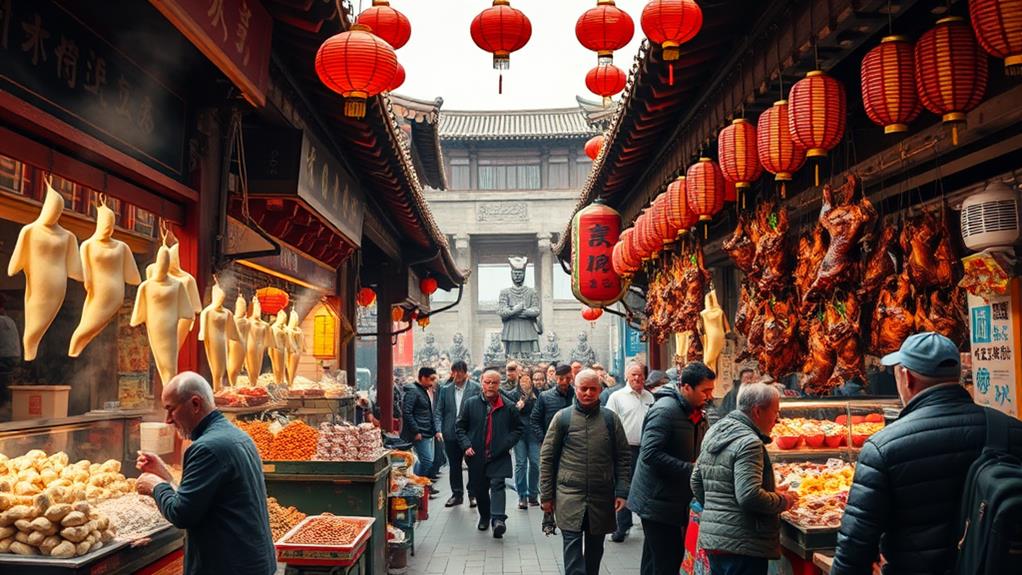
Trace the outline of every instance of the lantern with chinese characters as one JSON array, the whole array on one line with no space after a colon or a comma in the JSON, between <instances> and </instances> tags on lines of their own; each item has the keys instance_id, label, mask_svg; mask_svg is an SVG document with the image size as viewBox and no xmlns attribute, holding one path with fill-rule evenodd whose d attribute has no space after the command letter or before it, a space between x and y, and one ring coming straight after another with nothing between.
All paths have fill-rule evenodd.
<instances>
[{"instance_id":1,"label":"lantern with chinese characters","mask_svg":"<svg viewBox=\"0 0 1022 575\"><path fill-rule=\"evenodd\" d=\"M604 61L609 61L614 51L626 47L634 35L634 23L632 19L627 13L616 6L614 0L598 0L597 6L588 10L580 16L576 23L576 35L580 43L586 48L597 53L599 60Z\"/></svg>"},{"instance_id":2,"label":"lantern with chinese characters","mask_svg":"<svg viewBox=\"0 0 1022 575\"><path fill-rule=\"evenodd\" d=\"M315 57L315 67L318 77L329 89L340 94L345 100L344 115L350 117L361 118L365 116L367 99L390 89L397 71L397 59L393 48L386 42L370 32L368 27L356 23L350 30L328 38L320 47Z\"/></svg>"},{"instance_id":3,"label":"lantern with chinese characters","mask_svg":"<svg viewBox=\"0 0 1022 575\"><path fill-rule=\"evenodd\" d=\"M436 279L431 277L427 277L420 280L420 289L423 294L429 296L436 292L438 288L438 283Z\"/></svg>"},{"instance_id":4,"label":"lantern with chinese characters","mask_svg":"<svg viewBox=\"0 0 1022 575\"><path fill-rule=\"evenodd\" d=\"M692 226L698 221L698 216L690 210L686 186L686 177L681 175L669 184L665 192L667 196L667 213L672 226L676 231L678 237L682 236L687 233Z\"/></svg>"},{"instance_id":5,"label":"lantern with chinese characters","mask_svg":"<svg viewBox=\"0 0 1022 575\"><path fill-rule=\"evenodd\" d=\"M329 360L336 358L337 324L337 317L330 310L327 306L320 304L317 309L313 317L313 355L316 359L323 360Z\"/></svg>"},{"instance_id":6,"label":"lantern with chinese characters","mask_svg":"<svg viewBox=\"0 0 1022 575\"><path fill-rule=\"evenodd\" d=\"M762 175L762 168L757 147L757 134L756 127L746 120L739 117L721 131L718 138L718 156L720 163L720 168L727 185L725 191L725 202L737 201L738 191L746 189Z\"/></svg>"},{"instance_id":7,"label":"lantern with chinese characters","mask_svg":"<svg viewBox=\"0 0 1022 575\"><path fill-rule=\"evenodd\" d=\"M757 150L759 159L764 169L775 175L775 181L782 182L782 198L783 196L783 183L791 180L794 172L802 166L806 158L805 152L792 137L789 130L789 112L787 100L779 100L760 115L757 127Z\"/></svg>"},{"instance_id":8,"label":"lantern with chinese characters","mask_svg":"<svg viewBox=\"0 0 1022 575\"><path fill-rule=\"evenodd\" d=\"M371 7L363 11L357 18L356 23L368 26L373 33L388 43L395 51L401 48L410 40L411 30L409 19L402 13L390 6L389 0L373 0Z\"/></svg>"},{"instance_id":9,"label":"lantern with chinese characters","mask_svg":"<svg viewBox=\"0 0 1022 575\"><path fill-rule=\"evenodd\" d=\"M846 122L846 97L843 85L835 79L819 70L808 72L807 77L793 84L789 96L790 106L788 120L788 127L792 138L801 148L805 149L807 158L825 157L830 150L837 146L844 134ZM816 165L816 184L819 185L819 166Z\"/></svg>"},{"instance_id":10,"label":"lantern with chinese characters","mask_svg":"<svg viewBox=\"0 0 1022 575\"><path fill-rule=\"evenodd\" d=\"M915 86L915 76L913 46L904 36L887 36L882 39L880 44L868 52L862 61L860 73L863 103L868 117L876 124L884 127L884 134L908 131L908 123L916 119L921 111L921 107Z\"/></svg>"},{"instance_id":11,"label":"lantern with chinese characters","mask_svg":"<svg viewBox=\"0 0 1022 575\"><path fill-rule=\"evenodd\" d=\"M493 0L492 6L482 11L471 23L471 36L476 45L482 49L493 54L493 69L503 70L508 69L510 64L510 54L524 47L531 37L532 30L530 21L520 10L510 7L510 0ZM502 92L502 75L499 85L499 92Z\"/></svg>"},{"instance_id":12,"label":"lantern with chinese characters","mask_svg":"<svg viewBox=\"0 0 1022 575\"><path fill-rule=\"evenodd\" d=\"M392 92L398 89L405 82L406 78L406 73L404 68L399 62L397 66L397 71L391 84L387 91Z\"/></svg>"},{"instance_id":13,"label":"lantern with chinese characters","mask_svg":"<svg viewBox=\"0 0 1022 575\"><path fill-rule=\"evenodd\" d=\"M375 291L368 287L361 287L356 294L356 303L361 307L368 307L376 301L376 295Z\"/></svg>"},{"instance_id":14,"label":"lantern with chinese characters","mask_svg":"<svg viewBox=\"0 0 1022 575\"><path fill-rule=\"evenodd\" d=\"M598 135L589 139L585 144L584 149L586 156L595 161L603 146L606 138L602 135Z\"/></svg>"},{"instance_id":15,"label":"lantern with chinese characters","mask_svg":"<svg viewBox=\"0 0 1022 575\"><path fill-rule=\"evenodd\" d=\"M604 104L608 106L610 97L621 92L624 88L627 80L624 72L619 68L609 63L600 63L587 73L585 82L588 89L592 92L604 98Z\"/></svg>"},{"instance_id":16,"label":"lantern with chinese characters","mask_svg":"<svg viewBox=\"0 0 1022 575\"><path fill-rule=\"evenodd\" d=\"M701 7L693 0L650 0L643 9L640 19L642 30L649 40L661 46L663 60L671 63L669 70L669 84L673 86L673 62L680 58L680 46L694 38L702 28L703 18Z\"/></svg>"},{"instance_id":17,"label":"lantern with chinese characters","mask_svg":"<svg viewBox=\"0 0 1022 575\"><path fill-rule=\"evenodd\" d=\"M965 122L966 114L981 103L986 89L988 74L987 55L979 48L971 29L961 17L947 17L938 21L936 27L923 34L916 43L914 55L917 90L923 106L930 111L941 116L944 124L951 124L953 143L958 144L958 125Z\"/></svg>"},{"instance_id":18,"label":"lantern with chinese characters","mask_svg":"<svg viewBox=\"0 0 1022 575\"><path fill-rule=\"evenodd\" d=\"M699 221L708 221L723 209L725 189L725 184L723 176L717 163L706 157L702 157L687 170L685 185L689 208L697 217Z\"/></svg>"},{"instance_id":19,"label":"lantern with chinese characters","mask_svg":"<svg viewBox=\"0 0 1022 575\"><path fill-rule=\"evenodd\" d=\"M998 0L969 0L968 5L973 29L979 43L985 51L995 57L1004 59L1006 76L1017 76L1022 74L1022 2Z\"/></svg>"},{"instance_id":20,"label":"lantern with chinese characters","mask_svg":"<svg viewBox=\"0 0 1022 575\"><path fill-rule=\"evenodd\" d=\"M278 288L271 287L263 288L256 291L256 296L259 300L260 306L263 314L274 315L287 306L290 300L287 292Z\"/></svg>"},{"instance_id":21,"label":"lantern with chinese characters","mask_svg":"<svg viewBox=\"0 0 1022 575\"><path fill-rule=\"evenodd\" d=\"M584 319L591 322L595 322L597 320L602 316L603 312L602 308L587 307L583 307L581 314Z\"/></svg>"},{"instance_id":22,"label":"lantern with chinese characters","mask_svg":"<svg viewBox=\"0 0 1022 575\"><path fill-rule=\"evenodd\" d=\"M598 201L576 213L572 220L572 248L571 259L573 293L578 300L590 306L606 306L618 301L624 292L625 285L620 276L614 271L611 259L614 245L618 242L621 224L620 214L615 210Z\"/></svg>"}]
</instances>

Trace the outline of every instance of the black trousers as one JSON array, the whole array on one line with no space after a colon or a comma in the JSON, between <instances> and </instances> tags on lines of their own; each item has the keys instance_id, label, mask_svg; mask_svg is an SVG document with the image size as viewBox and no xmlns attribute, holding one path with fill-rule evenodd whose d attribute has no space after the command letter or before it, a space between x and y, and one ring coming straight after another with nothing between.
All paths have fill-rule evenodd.
<instances>
[{"instance_id":1,"label":"black trousers","mask_svg":"<svg viewBox=\"0 0 1022 575\"><path fill-rule=\"evenodd\" d=\"M476 498L480 521L507 520L506 509L506 478L493 478L481 477L477 479L470 477L469 486L469 494Z\"/></svg>"},{"instance_id":2,"label":"black trousers","mask_svg":"<svg viewBox=\"0 0 1022 575\"><path fill-rule=\"evenodd\" d=\"M632 511L626 506L616 513L617 529L617 533L627 533L633 525ZM631 481L634 481L635 472L637 465L637 461L640 450L640 446L633 446L629 446L631 455L630 472Z\"/></svg>"},{"instance_id":3,"label":"black trousers","mask_svg":"<svg viewBox=\"0 0 1022 575\"><path fill-rule=\"evenodd\" d=\"M640 570L640 575L678 575L684 556L685 551L684 546L686 526L668 524L646 519L642 519L644 539Z\"/></svg>"},{"instance_id":4,"label":"black trousers","mask_svg":"<svg viewBox=\"0 0 1022 575\"><path fill-rule=\"evenodd\" d=\"M712 554L708 556L711 570L711 575L766 575L768 572L768 560L765 558L734 555L714 555Z\"/></svg>"},{"instance_id":5,"label":"black trousers","mask_svg":"<svg viewBox=\"0 0 1022 575\"><path fill-rule=\"evenodd\" d=\"M565 575L599 575L604 548L605 535L589 533L588 515L583 516L582 531L571 531L562 529L564 565Z\"/></svg>"},{"instance_id":6,"label":"black trousers","mask_svg":"<svg viewBox=\"0 0 1022 575\"><path fill-rule=\"evenodd\" d=\"M449 466L449 479L452 496L463 497L464 493L464 486L463 467L464 453L457 441L444 440L444 449Z\"/></svg>"}]
</instances>

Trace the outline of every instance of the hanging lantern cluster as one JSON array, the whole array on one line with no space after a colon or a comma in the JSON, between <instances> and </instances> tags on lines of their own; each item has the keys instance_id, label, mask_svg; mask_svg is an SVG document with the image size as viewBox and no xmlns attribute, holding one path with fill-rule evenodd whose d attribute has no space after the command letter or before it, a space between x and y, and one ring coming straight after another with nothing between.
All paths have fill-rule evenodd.
<instances>
[{"instance_id":1,"label":"hanging lantern cluster","mask_svg":"<svg viewBox=\"0 0 1022 575\"><path fill-rule=\"evenodd\" d=\"M690 210L695 214L700 222L707 222L724 208L725 181L717 163L706 157L702 157L689 168L686 175L686 192ZM704 237L708 233L704 227Z\"/></svg>"},{"instance_id":2,"label":"hanging lantern cluster","mask_svg":"<svg viewBox=\"0 0 1022 575\"><path fill-rule=\"evenodd\" d=\"M598 0L597 6L584 12L576 22L576 37L584 47L597 53L597 65L586 74L586 86L592 92L604 98L604 104L608 105L609 98L624 89L626 82L626 75L621 69L613 65L613 52L627 46L634 34L634 22L627 13L616 6L614 0Z\"/></svg>"},{"instance_id":3,"label":"hanging lantern cluster","mask_svg":"<svg viewBox=\"0 0 1022 575\"><path fill-rule=\"evenodd\" d=\"M598 200L591 205L577 212L572 219L571 230L571 251L572 289L576 299L590 306L599 307L610 305L619 300L626 286L613 265L613 251L620 238L621 216L617 211Z\"/></svg>"},{"instance_id":4,"label":"hanging lantern cluster","mask_svg":"<svg viewBox=\"0 0 1022 575\"><path fill-rule=\"evenodd\" d=\"M838 145L844 134L846 123L846 96L843 84L818 69L808 73L806 77L793 85L789 95L790 108L788 118L789 131L794 142L806 151L806 158L817 158L826 157L827 153ZM816 165L816 185L819 185L819 166Z\"/></svg>"},{"instance_id":5,"label":"hanging lantern cluster","mask_svg":"<svg viewBox=\"0 0 1022 575\"><path fill-rule=\"evenodd\" d=\"M743 118L738 118L720 132L718 139L718 155L721 171L726 183L724 201L729 202L737 201L738 189L747 189L762 175L763 167L759 159L756 127Z\"/></svg>"},{"instance_id":6,"label":"hanging lantern cluster","mask_svg":"<svg viewBox=\"0 0 1022 575\"><path fill-rule=\"evenodd\" d=\"M369 27L361 24L354 24L349 31L340 33L329 38L320 46L315 59L315 69L321 82L333 91L341 95L345 99L344 114L348 117L361 118L365 116L367 100L389 89L393 84L398 65L395 51L390 44L371 32Z\"/></svg>"},{"instance_id":7,"label":"hanging lantern cluster","mask_svg":"<svg viewBox=\"0 0 1022 575\"><path fill-rule=\"evenodd\" d=\"M679 59L681 45L693 39L702 28L703 16L700 6L693 0L652 0L644 7L640 20L642 30L648 39L661 47L663 60L670 63L669 72L669 84L673 85L674 73L673 62Z\"/></svg>"},{"instance_id":8,"label":"hanging lantern cluster","mask_svg":"<svg viewBox=\"0 0 1022 575\"><path fill-rule=\"evenodd\" d=\"M361 307L368 307L375 303L377 296L374 290L368 287L361 287L356 294L356 303Z\"/></svg>"},{"instance_id":9,"label":"hanging lantern cluster","mask_svg":"<svg viewBox=\"0 0 1022 575\"><path fill-rule=\"evenodd\" d=\"M938 21L936 27L923 34L915 45L914 53L916 85L922 105L932 113L941 115L944 124L951 124L953 144L958 144L958 125L965 122L966 114L980 104L985 93L988 76L987 56L980 48L970 28L961 17L947 17Z\"/></svg>"},{"instance_id":10,"label":"hanging lantern cluster","mask_svg":"<svg viewBox=\"0 0 1022 575\"><path fill-rule=\"evenodd\" d=\"M913 44L905 36L888 36L883 38L880 44L868 52L862 62L860 72L863 103L867 115L874 123L883 127L886 134L908 131L908 124L917 118L921 111L921 107L915 86L915 72Z\"/></svg>"},{"instance_id":11,"label":"hanging lantern cluster","mask_svg":"<svg viewBox=\"0 0 1022 575\"><path fill-rule=\"evenodd\" d=\"M979 43L986 52L995 57L1004 59L1005 74L1009 76L1022 75L1022 2L997 0L969 0L968 4L972 27Z\"/></svg>"},{"instance_id":12,"label":"hanging lantern cluster","mask_svg":"<svg viewBox=\"0 0 1022 575\"><path fill-rule=\"evenodd\" d=\"M524 13L510 6L510 0L493 0L491 7L484 10L473 19L470 29L472 39L479 48L493 54L493 68L499 70L509 69L511 53L523 48L531 38L532 30L531 23ZM498 93L502 93L502 73L498 85Z\"/></svg>"},{"instance_id":13,"label":"hanging lantern cluster","mask_svg":"<svg viewBox=\"0 0 1022 575\"><path fill-rule=\"evenodd\" d=\"M596 160L605 142L605 135L600 134L589 139L584 146L584 151L587 157L594 161Z\"/></svg>"}]
</instances>

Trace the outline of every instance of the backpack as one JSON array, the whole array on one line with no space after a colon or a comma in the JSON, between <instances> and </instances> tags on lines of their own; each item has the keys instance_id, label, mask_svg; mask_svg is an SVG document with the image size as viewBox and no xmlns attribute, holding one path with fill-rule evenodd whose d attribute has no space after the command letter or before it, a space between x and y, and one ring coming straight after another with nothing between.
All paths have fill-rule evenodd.
<instances>
[{"instance_id":1,"label":"backpack","mask_svg":"<svg viewBox=\"0 0 1022 575\"><path fill-rule=\"evenodd\" d=\"M967 474L959 522L962 534L958 544L958 558L954 571L955 575L1001 575L1011 573L1022 573L1022 460L1008 452L1008 434L1010 417L985 407L986 429L986 444L979 457L971 466Z\"/></svg>"},{"instance_id":2,"label":"backpack","mask_svg":"<svg viewBox=\"0 0 1022 575\"><path fill-rule=\"evenodd\" d=\"M572 412L574 408L572 405L561 410L556 417L557 425L557 431L560 435L560 439L555 444L554 462L559 464L561 454L568 438L568 433L570 426ZM617 450L615 416L613 412L601 406L600 411L606 425L611 445L612 454L611 458L612 462L617 460ZM556 476L557 471L555 466L554 476Z\"/></svg>"}]
</instances>

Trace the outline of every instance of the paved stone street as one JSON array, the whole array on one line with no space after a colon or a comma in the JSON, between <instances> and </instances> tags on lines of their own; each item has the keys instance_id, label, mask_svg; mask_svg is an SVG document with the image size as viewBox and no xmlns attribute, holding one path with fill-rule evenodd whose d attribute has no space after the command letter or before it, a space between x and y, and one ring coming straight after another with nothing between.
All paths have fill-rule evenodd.
<instances>
[{"instance_id":1,"label":"paved stone street","mask_svg":"<svg viewBox=\"0 0 1022 575\"><path fill-rule=\"evenodd\" d=\"M476 527L478 516L475 509L470 509L467 502L463 505L448 509L443 506L450 494L446 473L438 483L442 491L439 497L430 502L430 519L416 525L415 557L409 557L408 574L413 575L426 575L525 574L552 575L563 573L562 542L560 535L545 537L541 528L542 512L537 506L525 511L517 509L516 494L508 483L508 530L501 540L493 539L491 531L479 532ZM601 572L605 575L638 575L643 540L641 527L637 524L624 543L613 543L607 538Z\"/></svg>"}]
</instances>

